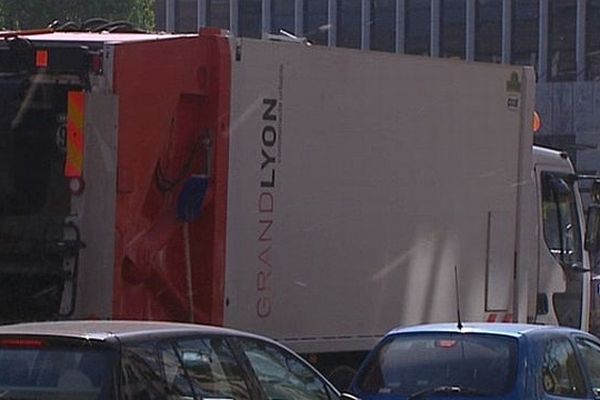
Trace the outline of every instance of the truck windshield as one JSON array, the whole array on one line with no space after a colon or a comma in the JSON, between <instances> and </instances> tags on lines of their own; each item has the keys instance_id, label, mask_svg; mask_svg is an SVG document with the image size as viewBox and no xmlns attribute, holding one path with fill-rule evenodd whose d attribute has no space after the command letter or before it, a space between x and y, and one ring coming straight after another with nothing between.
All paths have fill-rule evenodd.
<instances>
[{"instance_id":1,"label":"truck windshield","mask_svg":"<svg viewBox=\"0 0 600 400\"><path fill-rule=\"evenodd\" d=\"M544 237L547 245L553 256L566 266L582 267L582 243L575 192L573 181L568 174L552 172L542 172L542 205Z\"/></svg>"},{"instance_id":2,"label":"truck windshield","mask_svg":"<svg viewBox=\"0 0 600 400\"><path fill-rule=\"evenodd\" d=\"M112 361L115 357L112 351L102 348L95 348L87 342L83 345L78 342L75 346L68 344L56 344L42 340L27 338L0 338L0 392L3 398L34 399L107 399L112 397Z\"/></svg>"},{"instance_id":3,"label":"truck windshield","mask_svg":"<svg viewBox=\"0 0 600 400\"><path fill-rule=\"evenodd\" d=\"M367 393L414 395L426 391L449 387L456 388L465 393L477 393L483 395L498 395L506 393L514 387L516 364L516 352L517 344L515 339L495 335L481 334L420 333L390 336L381 345L357 378L360 389Z\"/></svg>"}]
</instances>

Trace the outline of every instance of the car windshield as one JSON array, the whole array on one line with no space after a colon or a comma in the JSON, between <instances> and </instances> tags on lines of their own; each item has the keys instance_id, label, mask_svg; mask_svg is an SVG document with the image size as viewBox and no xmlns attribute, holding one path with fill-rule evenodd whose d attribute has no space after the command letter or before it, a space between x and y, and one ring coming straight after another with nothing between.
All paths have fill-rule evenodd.
<instances>
[{"instance_id":1,"label":"car windshield","mask_svg":"<svg viewBox=\"0 0 600 400\"><path fill-rule=\"evenodd\" d=\"M112 384L111 361L113 357L111 351L94 347L87 342L82 346L81 341L76 344L54 343L45 340L26 338L0 338L0 397L10 399L14 398L23 399L92 399L97 400L108 399L112 393Z\"/></svg>"},{"instance_id":2,"label":"car windshield","mask_svg":"<svg viewBox=\"0 0 600 400\"><path fill-rule=\"evenodd\" d=\"M370 359L365 368L357 378L358 387L366 393L391 393L416 396L417 393L475 393L479 395L498 395L508 392L513 387L515 379L517 343L515 339L485 334L448 334L428 333L426 334L393 335L384 340ZM443 387L457 389L446 391L436 390Z\"/></svg>"}]
</instances>

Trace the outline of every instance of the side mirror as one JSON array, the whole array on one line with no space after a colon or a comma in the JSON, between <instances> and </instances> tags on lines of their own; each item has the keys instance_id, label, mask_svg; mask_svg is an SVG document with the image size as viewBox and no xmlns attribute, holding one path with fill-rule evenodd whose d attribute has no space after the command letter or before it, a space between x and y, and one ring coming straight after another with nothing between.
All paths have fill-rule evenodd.
<instances>
[{"instance_id":1,"label":"side mirror","mask_svg":"<svg viewBox=\"0 0 600 400\"><path fill-rule=\"evenodd\" d=\"M590 192L591 193L592 201L597 204L599 204L600 202L600 180L595 179L592 184Z\"/></svg>"},{"instance_id":2,"label":"side mirror","mask_svg":"<svg viewBox=\"0 0 600 400\"><path fill-rule=\"evenodd\" d=\"M589 252L594 252L598 250L600 244L599 241L600 217L600 204L591 204L588 209L587 219L586 223L585 240L585 249Z\"/></svg>"}]
</instances>

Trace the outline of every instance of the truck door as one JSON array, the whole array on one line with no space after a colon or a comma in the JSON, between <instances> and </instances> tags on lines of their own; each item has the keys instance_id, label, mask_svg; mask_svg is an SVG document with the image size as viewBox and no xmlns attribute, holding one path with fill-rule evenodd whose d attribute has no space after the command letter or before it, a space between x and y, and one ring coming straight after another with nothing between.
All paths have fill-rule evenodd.
<instances>
[{"instance_id":1,"label":"truck door","mask_svg":"<svg viewBox=\"0 0 600 400\"><path fill-rule=\"evenodd\" d=\"M537 291L537 306L535 322L552 323L578 328L586 328L587 318L583 316L587 309L583 300L586 292L584 284L585 268L584 255L582 244L581 204L572 171L551 169L541 164L535 165L540 214L538 250Z\"/></svg>"}]
</instances>

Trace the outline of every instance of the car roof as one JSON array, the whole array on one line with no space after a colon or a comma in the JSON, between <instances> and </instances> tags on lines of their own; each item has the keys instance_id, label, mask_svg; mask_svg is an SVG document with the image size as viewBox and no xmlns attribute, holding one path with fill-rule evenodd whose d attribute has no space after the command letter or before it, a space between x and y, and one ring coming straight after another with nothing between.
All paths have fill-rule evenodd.
<instances>
[{"instance_id":1,"label":"car roof","mask_svg":"<svg viewBox=\"0 0 600 400\"><path fill-rule=\"evenodd\" d=\"M0 335L35 335L90 339L104 341L116 338L120 341L131 341L151 338L173 336L181 336L189 334L216 334L252 337L275 342L270 339L249 333L226 328L199 324L153 321L121 320L74 320L70 321L59 321L23 323L0 326Z\"/></svg>"},{"instance_id":2,"label":"car roof","mask_svg":"<svg viewBox=\"0 0 600 400\"><path fill-rule=\"evenodd\" d=\"M575 329L562 326L509 323L485 323L481 322L471 323L463 323L461 329L458 328L458 323L442 323L418 325L406 327L398 327L388 332L386 336L390 335L410 333L465 333L494 334L514 337L531 336L543 333L567 333L582 332Z\"/></svg>"}]
</instances>

